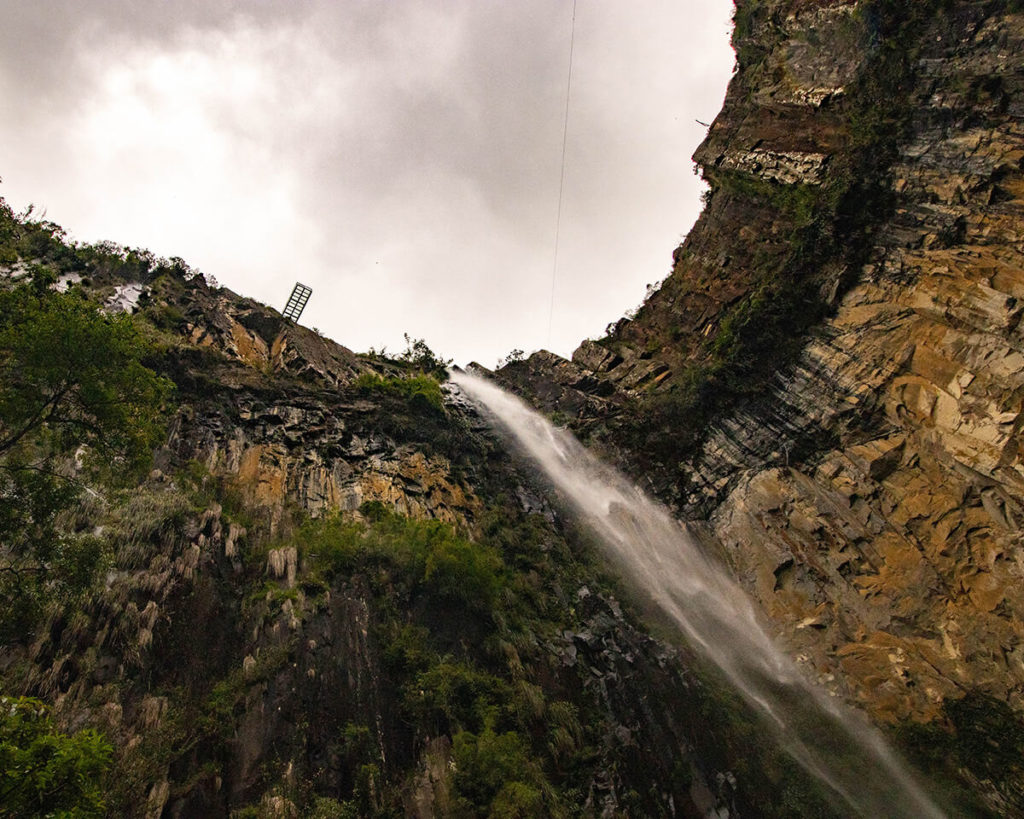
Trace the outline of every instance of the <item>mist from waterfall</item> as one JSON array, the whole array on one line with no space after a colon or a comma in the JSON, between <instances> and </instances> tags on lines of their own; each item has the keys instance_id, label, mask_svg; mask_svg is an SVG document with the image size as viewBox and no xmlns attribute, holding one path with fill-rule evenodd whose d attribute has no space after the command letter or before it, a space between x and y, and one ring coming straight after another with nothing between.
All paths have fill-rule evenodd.
<instances>
[{"instance_id":1,"label":"mist from waterfall","mask_svg":"<svg viewBox=\"0 0 1024 819\"><path fill-rule=\"evenodd\" d=\"M553 426L545 418L491 382L462 371L454 371L451 381L499 423L594 533L622 574L666 614L694 649L713 662L773 730L781 746L810 773L846 801L853 816L921 819L944 816L866 717L835 701L821 688L811 683L769 637L751 600L726 571L705 556L693 538L665 507L653 500L614 469L598 461L569 433Z\"/></svg>"}]
</instances>

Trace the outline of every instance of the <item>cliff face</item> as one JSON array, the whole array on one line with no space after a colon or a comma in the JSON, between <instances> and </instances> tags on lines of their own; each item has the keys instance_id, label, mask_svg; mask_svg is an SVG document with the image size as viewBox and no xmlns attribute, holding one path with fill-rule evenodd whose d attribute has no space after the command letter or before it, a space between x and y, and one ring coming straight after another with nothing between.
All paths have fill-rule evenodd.
<instances>
[{"instance_id":1,"label":"cliff face","mask_svg":"<svg viewBox=\"0 0 1024 819\"><path fill-rule=\"evenodd\" d=\"M678 508L756 597L809 672L884 722L947 720L952 701L979 690L1019 712L1024 708L1024 599L1021 595L1024 471L1019 444L1024 381L1021 324L1024 264L1024 13L1013 3L741 2L736 11L739 66L721 113L695 157L711 187L706 210L675 256L672 273L631 322L623 319L605 340L584 342L568 363L544 353L506 368L498 377L572 424Z\"/></svg>"},{"instance_id":2,"label":"cliff face","mask_svg":"<svg viewBox=\"0 0 1024 819\"><path fill-rule=\"evenodd\" d=\"M91 296L111 304L142 292L138 316L157 346L149 363L177 383L178 404L149 478L136 488L98 491L64 526L105 538L109 564L96 589L76 606L56 608L20 643L0 647L2 689L50 702L63 727L100 726L116 748L107 804L114 813L139 816L544 815L830 815L819 793L764 743L750 718L680 652L649 636L586 542L466 405L404 361L357 355L253 302L175 272L127 276L62 253L14 262L10 273L36 261L87 280ZM1016 2L740 0L736 14L737 68L724 107L695 156L711 186L704 214L673 258L672 273L636 315L603 340L584 342L569 361L541 352L496 376L568 424L678 510L760 603L809 674L890 726L934 773L963 776L994 815L1023 815L1024 636L1020 528L1024 520L1024 467L1018 445L1024 387L1020 300L1024 291L1024 12Z\"/></svg>"},{"instance_id":3,"label":"cliff face","mask_svg":"<svg viewBox=\"0 0 1024 819\"><path fill-rule=\"evenodd\" d=\"M918 32L921 51L907 96L911 121L885 177L892 195L887 218L877 226L866 262L830 317L816 326L794 365L780 375L764 405L734 415L708 436L692 465L691 492L722 498L707 524L767 610L782 622L823 675L840 669L859 700L879 715L932 714L943 699L978 685L1022 707L1021 613L1019 550L1023 469L1018 450L1024 360L1019 332L1024 240L1024 97L1024 17L987 10L983 4L958 4ZM754 161L741 137L716 128L697 156L710 166ZM799 59L799 26L765 58L787 66ZM786 451L799 450L807 436L833 439L801 464L786 463ZM828 162L831 146L819 141L812 152ZM754 100L779 97L771 87ZM849 21L849 6L831 12ZM811 88L797 88L813 104ZM800 78L799 66L782 75Z\"/></svg>"},{"instance_id":4,"label":"cliff face","mask_svg":"<svg viewBox=\"0 0 1024 819\"><path fill-rule=\"evenodd\" d=\"M722 807L777 804L784 786L812 806L820 798L800 774L779 767L779 756L745 747L743 714L692 671L685 655L648 635L573 525L561 518L469 406L403 361L358 355L231 293L167 272L130 281L90 263L82 287L108 307L129 289L139 296L137 319L155 341L150 365L174 379L177 405L148 479L133 488L98 487L63 526L104 539L108 562L94 589L73 603L54 605L25 639L0 646L0 681L5 694L29 694L49 703L63 729L99 728L115 749L104 791L111 816L470 816L491 810L517 815L701 815ZM751 769L738 783L738 764Z\"/></svg>"}]
</instances>

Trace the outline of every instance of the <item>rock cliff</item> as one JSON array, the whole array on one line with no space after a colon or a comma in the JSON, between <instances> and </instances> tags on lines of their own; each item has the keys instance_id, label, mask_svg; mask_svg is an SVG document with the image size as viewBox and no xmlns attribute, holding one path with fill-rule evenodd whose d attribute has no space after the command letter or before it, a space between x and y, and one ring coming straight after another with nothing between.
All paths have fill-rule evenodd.
<instances>
[{"instance_id":1,"label":"rock cliff","mask_svg":"<svg viewBox=\"0 0 1024 819\"><path fill-rule=\"evenodd\" d=\"M148 364L176 382L176 407L148 478L131 488L97 486L63 527L104 540L107 562L94 590L73 605L55 604L24 638L0 647L2 693L35 695L51 705L62 729L101 728L115 748L106 801L112 814L137 816L576 815L616 816L843 815L786 757L767 747L749 713L681 647L651 637L629 592L605 575L590 543L467 405L435 380L437 362L358 355L172 263L104 249L83 253L50 236L28 255L3 255L9 277L41 265L111 310L132 310L153 344ZM710 185L704 214L673 256L671 273L636 314L565 360L543 351L494 374L624 467L676 510L758 601L809 675L871 714L930 775L946 782L962 815L1024 815L1024 635L1020 525L1024 524L1024 466L1018 445L1024 387L1020 299L1024 298L1024 10L1017 1L738 0L735 18L736 70L723 108L695 157Z\"/></svg>"},{"instance_id":2,"label":"rock cliff","mask_svg":"<svg viewBox=\"0 0 1024 819\"><path fill-rule=\"evenodd\" d=\"M505 368L498 377L574 427L672 503L755 596L809 673L886 724L927 724L938 731L972 730L954 718L958 705L979 698L998 710L1024 711L1024 600L1021 596L1024 471L1019 445L1024 380L1020 318L1024 259L1024 17L1018 4L999 2L900 3L739 1L736 12L737 67L722 111L694 156L710 186L706 210L673 258L672 272L632 320L622 319L607 338L584 342L568 362L544 352ZM990 787L997 812L1021 811L1019 769Z\"/></svg>"},{"instance_id":3,"label":"rock cliff","mask_svg":"<svg viewBox=\"0 0 1024 819\"><path fill-rule=\"evenodd\" d=\"M0 678L5 695L31 695L50 705L63 730L99 729L113 747L113 761L103 789L110 814L141 817L240 816L655 815L702 816L718 810L782 809L784 790L789 804L821 805L822 795L775 750L750 748L748 716L716 682L694 669L685 649L656 640L645 629L629 596L605 575L592 547L461 397L444 393L430 375L437 361L357 355L253 302L159 261L134 269L59 245L33 262L56 272L76 268L74 286L108 310L130 310L153 343L149 363L178 386L165 440L146 479L136 486L95 485L62 527L102 539L107 559L94 587L79 599L55 601L30 631L0 646Z\"/></svg>"}]
</instances>

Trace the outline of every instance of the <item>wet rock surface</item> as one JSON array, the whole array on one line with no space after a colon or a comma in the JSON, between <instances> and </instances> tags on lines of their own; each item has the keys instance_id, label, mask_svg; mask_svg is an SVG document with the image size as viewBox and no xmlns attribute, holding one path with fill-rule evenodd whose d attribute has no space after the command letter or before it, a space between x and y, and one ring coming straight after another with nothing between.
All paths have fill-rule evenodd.
<instances>
[{"instance_id":1,"label":"wet rock surface","mask_svg":"<svg viewBox=\"0 0 1024 819\"><path fill-rule=\"evenodd\" d=\"M670 394L689 367L703 363L729 312L751 292L779 244L783 218L759 194L766 182L777 199L788 189L826 185L857 124L843 119L853 110L878 43L868 3L740 3L739 21L748 11L765 27L744 50L722 112L695 157L715 187L709 206L675 257L674 272L636 315L601 342L586 341L572 358L577 370L536 357L497 374L544 409L563 412L574 426L644 479L685 516L697 520L709 548L723 557L776 623L779 633L812 675L884 722L937 719L944 706L977 688L1024 711L1022 572L1020 560L1024 465L1019 449L1024 374L1020 330L1024 236L1024 16L998 3L957 3L933 16L902 45L916 55L906 75L906 123L882 179L887 193L862 264L847 269L841 256L822 266L820 283L833 309L807 336L796 359L778 370L759 395L712 419L695 452L656 473L638 474L636 454L617 430L633 396ZM598 406L580 386L588 374L614 387ZM741 175L743 186L721 182L722 169Z\"/></svg>"},{"instance_id":2,"label":"wet rock surface","mask_svg":"<svg viewBox=\"0 0 1024 819\"><path fill-rule=\"evenodd\" d=\"M596 744L571 785L584 814L700 815L697 806L735 803L733 790L720 787L734 758L689 704L711 696L688 670L690 660L650 637L612 595L594 564L573 559L569 531L543 485L520 473L486 423L454 392L442 409L355 384L358 372L389 373L395 368L313 337L314 353L297 354L287 366L275 366L272 350L282 337L302 337L301 328L281 328L272 311L197 283L179 288L171 303L188 319L177 325L182 343L161 362L178 380L180 405L147 482L104 506L116 551L104 587L80 610L52 621L18 657L2 651L3 667L21 689L48 700L67 727L98 726L115 745L120 775L109 802L127 815L159 817L225 816L245 805L262 816L302 816L317 796L359 800L367 812L394 808L397 790L406 816L450 816L454 797L453 726L425 735L409 721L409 693L394 659L394 623L429 628L455 658L476 665L475 646L494 615L429 609L385 569L324 576L317 568L317 554L297 535L296 520L366 520L366 510L385 509L405 518L446 523L469 537L500 507L515 526L537 519L550 530L538 558L551 566L545 577L524 570L525 584L552 586L564 600L559 629L538 626L504 647L508 665L543 709L548 697L569 714L584 710ZM564 738L568 752L582 742L583 728Z\"/></svg>"},{"instance_id":3,"label":"wet rock surface","mask_svg":"<svg viewBox=\"0 0 1024 819\"><path fill-rule=\"evenodd\" d=\"M673 259L673 272L633 318L620 320L606 339L584 342L569 361L545 352L507 366L494 376L577 430L678 510L756 598L807 673L884 724L928 723L943 728L975 691L1008 705L1004 727L1024 710L1024 624L1020 527L1024 521L1024 467L1019 442L1024 385L1024 229L1024 15L1005 1L938 3L893 45L905 59L888 60L879 2L741 1L736 15L739 66L721 113L695 157L713 186L706 210ZM569 572L556 562L579 548L546 489L518 469L472 409L450 394L445 409L417 406L358 385L361 376L402 374L393 362L357 355L267 308L200 280L164 278L153 282L95 281L106 301L140 287L134 309L174 339L157 362L178 383L182 404L149 480L103 512L119 543L102 591L73 615L57 617L22 650L0 655L0 667L25 690L51 701L66 727L101 726L129 760L120 803L145 816L209 816L247 805L263 816L297 816L310 793L375 796L383 783L399 783L407 815L445 815L454 791L452 731L416 734L404 713L392 653L381 636L380 588L392 581L385 570L323 580L293 541L295 519L363 518L367 502L417 520L448 522L461 534L479 532L495 508L553 531L537 548L549 569L522 571L525 586L557 578L560 626L497 647L515 674L529 664L532 684L583 709L602 727L577 785L582 812L593 815L759 816L785 784L780 772L744 769L758 737L734 712L714 705L716 694L690 658L647 635L592 564ZM663 439L665 458L652 460L634 446L650 402L697 388L752 312L802 268L793 247L818 254L807 278L825 309L755 396L720 406L685 451ZM1007 763L967 776L993 815L1022 815L1019 757L1008 740ZM456 655L467 650L481 619L460 612L456 626L434 613L429 622ZM823 252L805 241L815 210L826 205L844 242ZM873 172L871 199L844 175L864 166ZM982 757L1005 738L993 728L970 748ZM899 111L871 96L887 89L900 101ZM408 625L427 620L425 610L409 607ZM377 772L355 781L368 758ZM855 217L866 200L871 218Z\"/></svg>"}]
</instances>

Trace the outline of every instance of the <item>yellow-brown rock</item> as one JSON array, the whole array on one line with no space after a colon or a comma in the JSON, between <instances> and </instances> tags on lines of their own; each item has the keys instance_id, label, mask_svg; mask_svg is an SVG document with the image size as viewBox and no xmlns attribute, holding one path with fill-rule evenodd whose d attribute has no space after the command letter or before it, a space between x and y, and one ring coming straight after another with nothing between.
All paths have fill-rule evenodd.
<instances>
[{"instance_id":1,"label":"yellow-brown rock","mask_svg":"<svg viewBox=\"0 0 1024 819\"><path fill-rule=\"evenodd\" d=\"M707 209L675 256L673 273L631 319L617 323L606 340L584 343L569 363L537 356L500 374L544 409L565 412L581 431L652 485L685 516L700 519L702 536L757 598L794 654L808 658L820 678L885 721L935 717L944 699L976 686L1024 711L1024 552L1024 457L1020 445L1024 400L1024 16L998 3L955 4L955 12L935 9L902 36L918 50L897 93L907 95L892 117L906 117L902 137L879 143L858 167L877 169L877 222L815 262L810 277L830 310L805 332L799 352L763 381L763 388L710 417L663 417L660 444L636 401L669 399L711 375L737 337L728 322L758 294L779 294L778 282L801 274L802 254L821 252L799 244L808 218L825 218L816 190L842 184L834 175L864 135L863 118L886 110L873 69L872 13L864 2L738 3L739 63L723 108L694 157L713 186ZM636 379L637 366L670 375L656 382ZM675 454L673 437L695 437L695 449ZM801 213L799 202L814 202L818 212Z\"/></svg>"}]
</instances>

